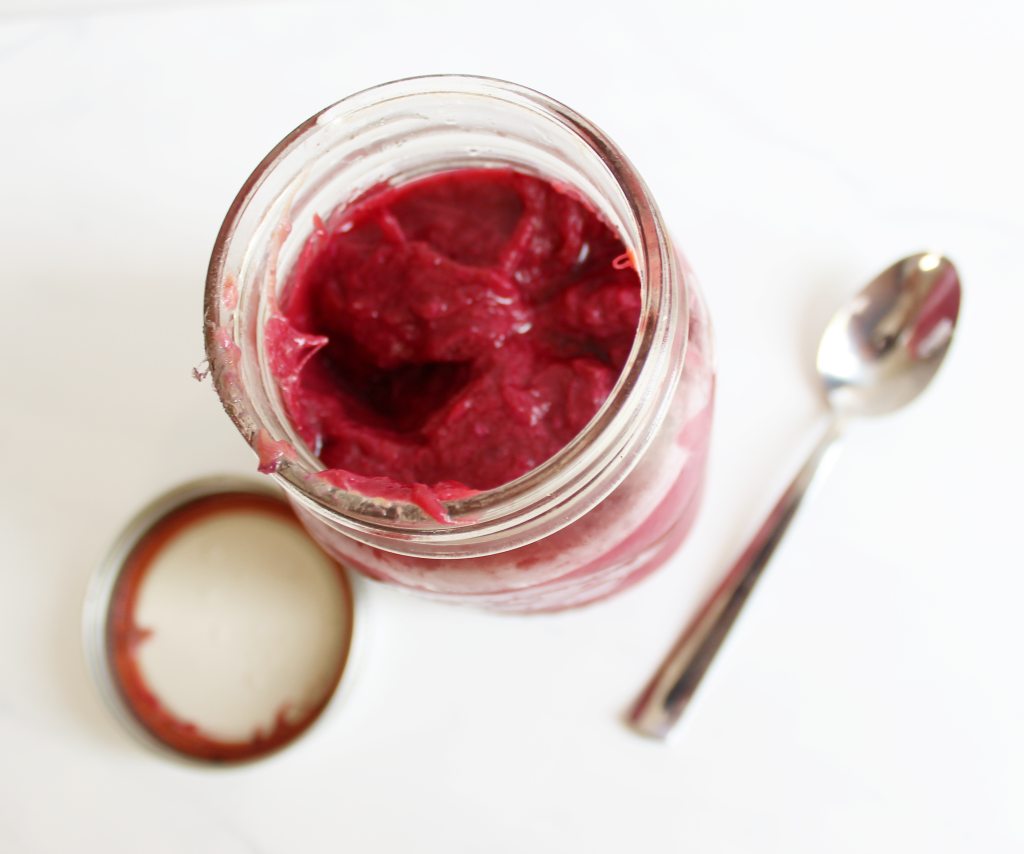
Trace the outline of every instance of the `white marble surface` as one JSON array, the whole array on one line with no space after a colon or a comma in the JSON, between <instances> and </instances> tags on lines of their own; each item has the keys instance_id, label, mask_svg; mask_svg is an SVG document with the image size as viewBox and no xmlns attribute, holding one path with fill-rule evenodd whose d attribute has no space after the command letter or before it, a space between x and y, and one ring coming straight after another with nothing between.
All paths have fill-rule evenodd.
<instances>
[{"instance_id":1,"label":"white marble surface","mask_svg":"<svg viewBox=\"0 0 1024 854\"><path fill-rule=\"evenodd\" d=\"M1024 581L1020 326L1024 311L1024 8L1018 3L872 2L525 2L501 6L450 0L363 3L0 1L0 359L0 850L7 852L568 852L1024 852ZM709 489L698 527L681 554L654 578L612 602L556 617L510 618L431 604L373 586L366 596L373 640L350 696L310 738L272 760L240 770L204 771L170 764L136 747L104 710L86 677L78 618L89 571L116 531L145 500L186 479L214 472L254 472L255 462L209 389L189 376L202 355L200 308L206 261L223 214L249 172L285 132L333 100L387 79L444 71L514 79L572 105L616 138L644 175L703 282L718 330L720 394ZM643 741L622 727L620 716L703 593L753 528L816 435L824 409L811 378L812 353L823 322L844 297L898 257L935 246L958 263L966 291L956 341L938 381L911 409L857 428L831 477L797 522L670 746Z\"/></svg>"}]
</instances>

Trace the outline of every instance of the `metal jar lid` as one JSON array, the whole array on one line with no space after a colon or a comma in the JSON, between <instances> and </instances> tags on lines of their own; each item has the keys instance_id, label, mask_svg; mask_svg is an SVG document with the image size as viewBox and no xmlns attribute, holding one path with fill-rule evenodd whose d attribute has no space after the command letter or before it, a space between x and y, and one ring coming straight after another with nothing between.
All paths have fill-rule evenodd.
<instances>
[{"instance_id":1,"label":"metal jar lid","mask_svg":"<svg viewBox=\"0 0 1024 854\"><path fill-rule=\"evenodd\" d=\"M206 765L231 765L259 760L291 744L310 729L348 688L358 639L356 608L358 581L322 551L305 532L279 490L273 484L222 475L188 483L157 498L131 520L98 565L88 588L83 613L84 646L88 668L108 709L137 740L163 756Z\"/></svg>"}]
</instances>

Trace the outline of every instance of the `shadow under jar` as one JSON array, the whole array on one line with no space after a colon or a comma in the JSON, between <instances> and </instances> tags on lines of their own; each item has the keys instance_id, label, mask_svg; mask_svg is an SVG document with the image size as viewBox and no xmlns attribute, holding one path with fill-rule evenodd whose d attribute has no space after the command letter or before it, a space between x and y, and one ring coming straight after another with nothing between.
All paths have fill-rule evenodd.
<instances>
[{"instance_id":1,"label":"shadow under jar","mask_svg":"<svg viewBox=\"0 0 1024 854\"><path fill-rule=\"evenodd\" d=\"M612 595L657 569L680 545L694 522L701 496L713 410L714 364L708 315L692 270L672 245L654 200L624 155L600 130L570 109L535 92L500 80L440 75L393 82L353 95L317 114L286 137L259 166L236 197L219 234L210 265L205 298L206 349L216 388L229 416L260 457L260 470L277 478L309 533L334 557L370 577L435 598L506 611L551 611L578 606ZM271 362L268 323L287 302L295 268L310 238L333 213L383 187L398 187L433 173L491 168L535 176L585 203L621 240L640 281L641 304L636 338L615 385L595 416L566 446L528 473L498 487L441 502L431 514L412 489L385 491L339 486L293 424Z\"/></svg>"}]
</instances>

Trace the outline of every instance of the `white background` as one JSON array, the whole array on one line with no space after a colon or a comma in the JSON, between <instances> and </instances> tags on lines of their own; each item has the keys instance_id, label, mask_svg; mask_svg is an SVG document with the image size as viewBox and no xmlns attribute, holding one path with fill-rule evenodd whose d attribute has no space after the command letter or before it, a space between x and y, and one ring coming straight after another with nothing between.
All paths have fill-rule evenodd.
<instances>
[{"instance_id":1,"label":"white background","mask_svg":"<svg viewBox=\"0 0 1024 854\"><path fill-rule=\"evenodd\" d=\"M605 2L397 0L378 2L0 2L0 850L7 852L560 852L1024 852L1024 550L1021 545L1021 323L1024 313L1024 12L1020 2ZM373 585L366 593L373 642L349 698L307 739L272 760L241 770L203 772L150 756L122 733L95 695L84 668L78 621L88 574L114 535L143 502L186 479L217 472L253 473L256 463L209 388L189 376L203 358L200 311L206 263L222 217L247 175L284 134L317 110L361 88L405 76L452 71L506 78L545 92L594 120L630 154L703 282L718 333L719 397L708 493L696 530L679 556L656 576L615 600L577 612L533 618L499 616L420 601ZM795 524L670 745L642 740L622 726L621 715L709 586L734 556L817 436L824 412L811 367L818 334L837 304L895 259L930 247L945 251L959 266L965 291L957 337L937 382L910 409L856 428L832 475Z\"/></svg>"}]
</instances>

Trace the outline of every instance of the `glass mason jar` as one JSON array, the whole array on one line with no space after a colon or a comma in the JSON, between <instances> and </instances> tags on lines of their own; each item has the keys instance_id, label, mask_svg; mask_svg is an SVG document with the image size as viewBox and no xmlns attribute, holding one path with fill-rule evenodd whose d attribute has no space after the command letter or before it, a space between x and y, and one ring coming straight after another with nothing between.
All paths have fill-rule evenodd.
<instances>
[{"instance_id":1,"label":"glass mason jar","mask_svg":"<svg viewBox=\"0 0 1024 854\"><path fill-rule=\"evenodd\" d=\"M655 570L678 548L692 525L701 497L713 408L714 368L708 314L691 269L674 249L656 205L645 184L613 142L585 118L545 96L507 82L464 76L435 76L393 82L353 95L318 113L287 136L256 169L233 202L216 242L208 274L205 301L206 349L216 389L230 417L260 457L260 469L278 480L311 534L335 558L370 577L433 597L509 611L548 611L577 606L611 595ZM290 273L314 228L314 215L327 216L377 186L399 184L430 173L470 167L511 168L575 190L622 238L641 281L642 315L632 350L608 399L587 426L565 448L524 476L494 489L444 503L446 521L438 522L414 503L367 496L333 485L318 474L324 467L291 424L268 362L264 326L287 294Z\"/></svg>"}]
</instances>

